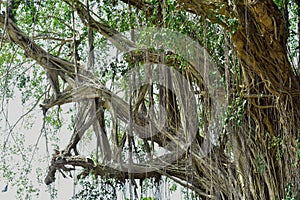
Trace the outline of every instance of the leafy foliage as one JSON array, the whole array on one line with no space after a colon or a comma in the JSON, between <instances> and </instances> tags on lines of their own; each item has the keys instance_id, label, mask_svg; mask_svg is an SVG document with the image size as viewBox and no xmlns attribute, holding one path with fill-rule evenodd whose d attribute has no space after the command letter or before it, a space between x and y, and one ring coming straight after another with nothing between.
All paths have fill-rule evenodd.
<instances>
[{"instance_id":1,"label":"leafy foliage","mask_svg":"<svg viewBox=\"0 0 300 200\"><path fill-rule=\"evenodd\" d=\"M74 195L72 199L76 200L77 199L83 199L92 200L96 199L100 200L109 199L117 199L117 190L121 188L121 186L116 186L115 181L116 180L110 179L100 178L92 176L89 176L84 179L80 179L78 183L82 188L78 193Z\"/></svg>"}]
</instances>

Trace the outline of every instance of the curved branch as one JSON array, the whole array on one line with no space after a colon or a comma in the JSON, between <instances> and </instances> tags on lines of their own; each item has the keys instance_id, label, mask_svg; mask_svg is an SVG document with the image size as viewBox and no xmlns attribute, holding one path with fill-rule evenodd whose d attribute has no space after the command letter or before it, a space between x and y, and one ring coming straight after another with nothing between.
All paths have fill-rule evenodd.
<instances>
[{"instance_id":1,"label":"curved branch","mask_svg":"<svg viewBox=\"0 0 300 200\"><path fill-rule=\"evenodd\" d=\"M8 19L8 23L9 24L5 25L5 16L4 14L0 14L0 28L6 28L6 32L11 42L13 42L23 49L25 53L25 55L37 61L44 69L52 71L57 74L61 76L64 80L66 75L73 77L75 76L74 64L67 61L61 58L56 57L47 52L42 48L38 45L30 38L10 19Z\"/></svg>"},{"instance_id":2,"label":"curved branch","mask_svg":"<svg viewBox=\"0 0 300 200\"><path fill-rule=\"evenodd\" d=\"M84 25L97 31L100 33L107 39L115 46L120 50L123 51L129 50L131 48L135 47L135 44L131 41L122 37L121 36L118 32L110 27L106 21L105 23L103 19L101 23L97 21L91 16L87 7L79 1L77 0L63 0L71 6L76 10ZM119 35L119 37L118 38L112 36Z\"/></svg>"}]
</instances>

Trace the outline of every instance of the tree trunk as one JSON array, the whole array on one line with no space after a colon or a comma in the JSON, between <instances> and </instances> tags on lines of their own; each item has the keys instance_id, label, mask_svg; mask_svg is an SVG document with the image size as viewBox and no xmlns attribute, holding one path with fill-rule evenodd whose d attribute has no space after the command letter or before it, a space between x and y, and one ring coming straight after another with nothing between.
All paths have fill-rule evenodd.
<instances>
[{"instance_id":1,"label":"tree trunk","mask_svg":"<svg viewBox=\"0 0 300 200\"><path fill-rule=\"evenodd\" d=\"M300 132L300 96L299 77L296 76L289 62L286 49L287 43L287 34L284 21L282 15L273 1L269 0L263 1L254 1L238 2L232 5L234 16L238 19L239 25L237 30L232 36L243 72L243 89L241 93L247 100L247 113L251 116L250 118L244 117L242 128L231 128L229 135L229 141L232 145L235 159L234 165L239 174L237 177L240 184L241 188L227 197L235 197L234 193L240 191L244 198L249 199L279 199L287 197L286 189L292 185L290 193L298 197L300 189L299 180L300 174L299 163L297 152L297 142ZM182 0L181 2L186 2L185 6L194 13L203 14L202 3L195 1L186 1ZM206 9L207 13L213 14L211 9ZM218 3L210 2L216 7L218 7ZM230 13L229 9L226 13ZM215 17L211 17L213 21Z\"/></svg>"}]
</instances>

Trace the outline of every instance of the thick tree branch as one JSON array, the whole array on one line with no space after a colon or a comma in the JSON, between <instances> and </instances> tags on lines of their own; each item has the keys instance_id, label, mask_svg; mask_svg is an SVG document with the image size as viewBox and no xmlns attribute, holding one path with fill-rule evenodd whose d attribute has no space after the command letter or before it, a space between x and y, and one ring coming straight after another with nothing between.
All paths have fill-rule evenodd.
<instances>
[{"instance_id":1,"label":"thick tree branch","mask_svg":"<svg viewBox=\"0 0 300 200\"><path fill-rule=\"evenodd\" d=\"M63 59L54 56L47 52L38 45L21 30L20 30L14 22L10 19L8 19L8 23L5 27L5 15L1 14L0 17L0 28L6 28L6 33L9 38L10 41L13 42L23 49L25 53L25 55L37 61L40 65L46 69L58 74L59 75L60 75L64 80L66 75L73 78L75 76L74 72L75 72L73 64Z\"/></svg>"},{"instance_id":2,"label":"thick tree branch","mask_svg":"<svg viewBox=\"0 0 300 200\"><path fill-rule=\"evenodd\" d=\"M209 186L210 180L205 180L205 177L201 177L195 170L194 173L194 180L191 182L183 182L178 179L185 180L186 178L186 170L179 170L186 166L185 160L177 161L173 164L165 167L161 170L161 161L166 159L162 157L157 160L156 164L153 164L150 166L144 165L134 165L136 164L127 165L129 164L111 163L108 165L97 164L92 160L88 158L81 156L67 156L58 151L53 155L49 170L44 182L48 185L55 181L55 175L57 171L61 172L65 178L66 177L63 172L69 172L76 169L77 166L83 168L83 172L79 176L78 178L83 178L91 173L97 176L116 179L122 182L126 179L134 178L143 180L147 178L159 178L163 175L167 176L179 183L194 190L199 194L206 197L215 198L213 195L207 195L204 189L201 189L198 184L202 182ZM220 188L225 192L227 188ZM152 171L149 171L150 167L151 167Z\"/></svg>"},{"instance_id":3,"label":"thick tree branch","mask_svg":"<svg viewBox=\"0 0 300 200\"><path fill-rule=\"evenodd\" d=\"M299 91L299 82L293 71L287 58L286 45L287 34L285 33L284 22L282 15L275 4L272 0L250 2L233 1L230 10L227 2L221 1L217 1L177 0L185 9L197 14L204 16L211 20L212 22L221 24L224 28L228 30L228 26L224 26L222 21L214 19L214 12L230 18L237 18L239 22L238 30L234 33L233 38L239 58L243 66L248 70L254 72L262 78L262 80L266 82L266 86L272 94L285 93L291 93L295 89ZM273 52L266 52L265 49L273 49ZM252 59L257 58L256 61Z\"/></svg>"},{"instance_id":4,"label":"thick tree branch","mask_svg":"<svg viewBox=\"0 0 300 200\"><path fill-rule=\"evenodd\" d=\"M71 6L76 10L84 25L93 29L99 32L115 46L120 50L122 51L126 51L134 47L134 43L129 40L124 38L116 31L111 28L107 23L102 20L100 20L104 22L99 22L92 18L92 17L89 12L87 7L82 3L78 0L63 0ZM119 37L114 37L117 36Z\"/></svg>"},{"instance_id":5,"label":"thick tree branch","mask_svg":"<svg viewBox=\"0 0 300 200\"><path fill-rule=\"evenodd\" d=\"M45 179L45 183L48 185L55 181L55 175L56 171L61 169L67 172L75 169L75 167L81 167L85 170L82 176L92 173L97 176L113 178L123 181L131 176L132 178L132 174L130 171L134 172L143 171L148 167L137 166L115 165L115 168L113 164L109 165L111 166L105 165L97 164L91 159L80 156L67 156L59 154L53 154L53 156L47 177ZM161 176L159 172L152 171L147 173L134 173L133 177L137 179L143 179L153 177L159 177ZM67 167L71 165L73 167ZM159 168L159 166L156 167Z\"/></svg>"}]
</instances>

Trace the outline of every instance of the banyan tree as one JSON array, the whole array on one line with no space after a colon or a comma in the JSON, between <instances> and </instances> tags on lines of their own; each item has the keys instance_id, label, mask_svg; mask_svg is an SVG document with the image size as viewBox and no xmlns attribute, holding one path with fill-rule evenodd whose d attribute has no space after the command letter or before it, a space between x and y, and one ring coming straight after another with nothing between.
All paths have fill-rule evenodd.
<instances>
[{"instance_id":1,"label":"banyan tree","mask_svg":"<svg viewBox=\"0 0 300 200\"><path fill-rule=\"evenodd\" d=\"M167 179L192 192L185 198L200 199L295 199L300 198L300 99L300 55L299 51L300 31L300 1L280 0L240 1L208 0L48 0L9 0L1 1L0 28L0 49L1 96L3 124L8 124L7 114L16 111L6 109L15 89L21 90L23 104L33 100L33 106L20 119L27 118L34 108L43 115L43 128L37 133L38 141L32 152L19 148L23 145L14 129L21 119L14 125L7 126L1 141L1 160L9 165L9 154L14 152L8 145L15 145L24 162L32 169L32 160L36 158L36 150L42 135L48 141L51 137L45 128L48 123L57 131L63 131L69 142L64 146L56 140L50 141L56 143L53 154L48 154L49 167L45 169L44 184L53 185L59 176L67 178L76 172L76 180L83 180L90 176L97 177L112 188L116 199L117 187L130 187L128 199L142 199L142 193L136 191L143 188L149 179L158 185ZM62 123L68 123L68 129L61 130ZM2 174L9 173L3 163ZM64 109L69 109L68 114L62 114ZM63 116L70 119L62 121Z\"/></svg>"}]
</instances>

